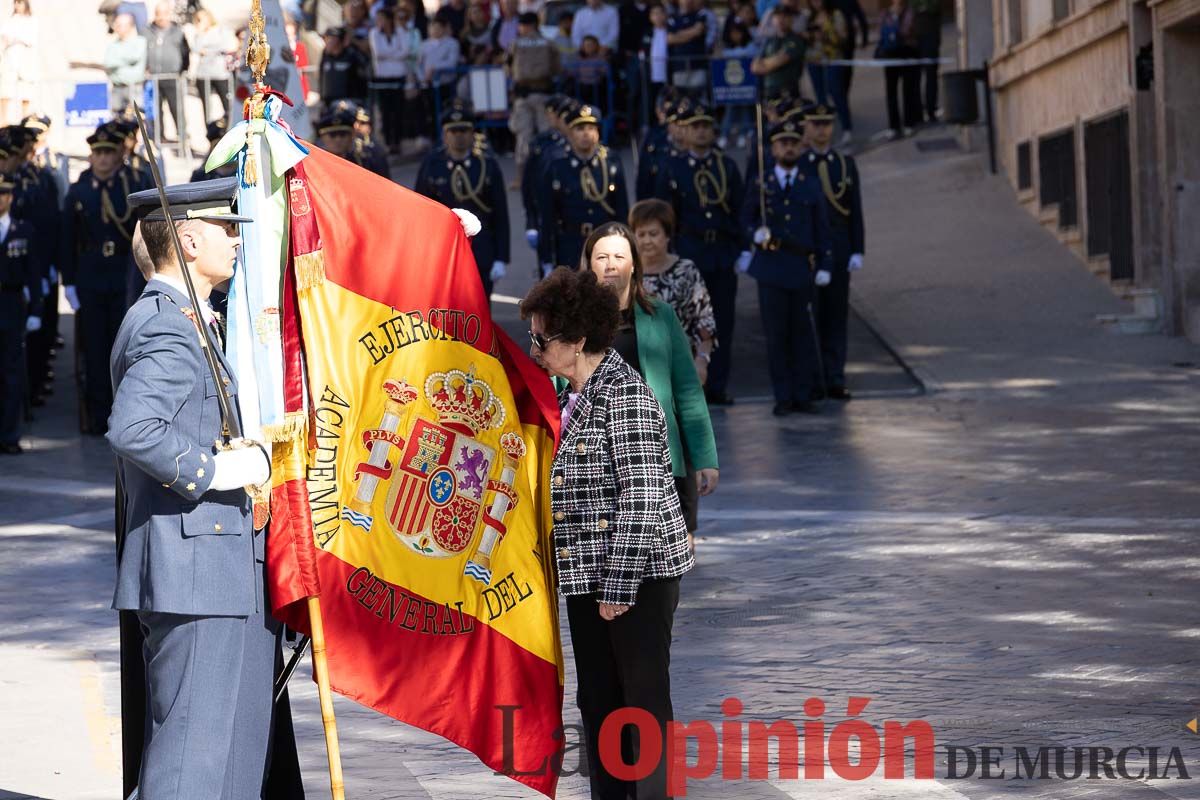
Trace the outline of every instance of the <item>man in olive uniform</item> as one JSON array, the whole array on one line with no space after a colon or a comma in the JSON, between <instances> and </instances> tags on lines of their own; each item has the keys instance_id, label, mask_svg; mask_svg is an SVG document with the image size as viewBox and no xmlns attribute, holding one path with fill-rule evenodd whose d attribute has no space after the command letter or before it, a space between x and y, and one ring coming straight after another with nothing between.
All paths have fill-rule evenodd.
<instances>
[{"instance_id":1,"label":"man in olive uniform","mask_svg":"<svg viewBox=\"0 0 1200 800\"><path fill-rule=\"evenodd\" d=\"M507 195L502 172L496 160L476 147L474 117L462 108L452 108L443 113L441 122L443 144L431 152L423 161L419 170L414 190L451 208L464 208L480 219L481 231L471 238L472 249L486 294L490 297L496 282L505 276L510 258L510 237Z\"/></svg>"},{"instance_id":2,"label":"man in olive uniform","mask_svg":"<svg viewBox=\"0 0 1200 800\"><path fill-rule=\"evenodd\" d=\"M518 17L518 36L509 46L506 58L511 79L513 99L509 127L515 137L516 174L522 177L534 135L548 130L550 124L547 112L547 99L560 68L560 59L558 49L539 33L537 13L525 12Z\"/></svg>"},{"instance_id":3,"label":"man in olive uniform","mask_svg":"<svg viewBox=\"0 0 1200 800\"><path fill-rule=\"evenodd\" d=\"M852 397L846 386L847 331L850 273L862 269L865 239L860 182L855 160L831 148L835 115L828 107L817 104L809 107L805 113L805 134L809 150L801 160L802 168L821 189L831 227L833 257L830 283L817 289L815 308L824 371L823 382L827 396L844 402Z\"/></svg>"},{"instance_id":4,"label":"man in olive uniform","mask_svg":"<svg viewBox=\"0 0 1200 800\"><path fill-rule=\"evenodd\" d=\"M582 105L573 110L568 121L570 150L550 164L543 176L540 194L543 202L539 258L544 275L557 266L578 267L585 241L595 227L609 221L627 222L629 207L628 193L619 155L599 142L600 113L594 106Z\"/></svg>"},{"instance_id":5,"label":"man in olive uniform","mask_svg":"<svg viewBox=\"0 0 1200 800\"><path fill-rule=\"evenodd\" d=\"M104 435L113 399L108 372L108 357L128 304L131 274L137 272L131 254L131 239L136 221L127 200L128 195L145 187L140 175L124 163L124 136L116 126L106 124L99 127L87 140L91 148L90 166L69 189L66 197L58 262L61 268L68 302L79 315L77 348L81 350L84 375L82 427L87 434Z\"/></svg>"}]
</instances>

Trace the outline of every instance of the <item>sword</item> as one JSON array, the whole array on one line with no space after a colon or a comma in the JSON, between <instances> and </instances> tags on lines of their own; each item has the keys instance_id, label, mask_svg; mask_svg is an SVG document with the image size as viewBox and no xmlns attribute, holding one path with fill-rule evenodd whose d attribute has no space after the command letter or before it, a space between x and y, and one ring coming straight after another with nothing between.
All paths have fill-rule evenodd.
<instances>
[{"instance_id":1,"label":"sword","mask_svg":"<svg viewBox=\"0 0 1200 800\"><path fill-rule=\"evenodd\" d=\"M310 636L303 635L295 647L291 657L274 683L273 702L278 703L286 689L289 682L311 642Z\"/></svg>"},{"instance_id":2,"label":"sword","mask_svg":"<svg viewBox=\"0 0 1200 800\"><path fill-rule=\"evenodd\" d=\"M755 238L763 238L764 244L771 239L770 229L767 224L765 197L765 184L763 108L761 99L756 105L757 159L759 180L758 184L761 226L755 232ZM766 235L759 235L763 231Z\"/></svg>"},{"instance_id":3,"label":"sword","mask_svg":"<svg viewBox=\"0 0 1200 800\"><path fill-rule=\"evenodd\" d=\"M135 101L132 105L139 130L141 135L153 178L181 272L189 300L196 312L191 318L199 334L203 353L217 392L218 403L222 421L222 434L227 447L231 440L242 439L242 432L239 419L233 411L230 399L223 382L218 360L209 337L208 326L202 322L202 316L199 312L200 304L189 268L186 262L176 227L171 219L170 206L165 190L165 186L140 107Z\"/></svg>"}]
</instances>

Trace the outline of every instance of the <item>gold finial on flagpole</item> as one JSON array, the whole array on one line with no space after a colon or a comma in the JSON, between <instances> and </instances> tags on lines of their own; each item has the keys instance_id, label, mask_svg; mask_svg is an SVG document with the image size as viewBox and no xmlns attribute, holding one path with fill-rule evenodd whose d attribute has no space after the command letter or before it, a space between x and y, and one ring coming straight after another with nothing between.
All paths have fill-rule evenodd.
<instances>
[{"instance_id":1,"label":"gold finial on flagpole","mask_svg":"<svg viewBox=\"0 0 1200 800\"><path fill-rule=\"evenodd\" d=\"M256 88L262 87L264 81L267 67L270 60L270 46L267 39L265 28L265 21L262 10L261 0L252 0L250 17L248 27L249 32L246 56L246 62L252 73Z\"/></svg>"}]
</instances>

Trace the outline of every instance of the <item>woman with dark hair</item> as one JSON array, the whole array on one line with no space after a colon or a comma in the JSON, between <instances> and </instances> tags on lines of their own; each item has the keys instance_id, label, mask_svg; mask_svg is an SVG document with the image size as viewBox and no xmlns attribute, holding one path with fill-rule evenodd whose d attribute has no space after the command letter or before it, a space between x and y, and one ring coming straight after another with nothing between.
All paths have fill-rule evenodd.
<instances>
[{"instance_id":1,"label":"woman with dark hair","mask_svg":"<svg viewBox=\"0 0 1200 800\"><path fill-rule=\"evenodd\" d=\"M646 754L658 767L636 783L617 779L606 770L599 753L599 731L604 720L611 712L628 707L646 710L657 720L666 743L667 724L673 719L669 673L671 633L682 575L694 565L670 468L666 419L657 399L638 373L611 348L621 317L617 297L590 272L559 268L533 287L520 306L522 318L530 320L531 358L563 385L558 397L562 418L559 447L551 468L551 506L554 520L553 539L560 589L566 600L578 685L577 701L582 718L593 798L666 798L667 752ZM624 763L639 762L640 741L635 729L621 747Z\"/></svg>"},{"instance_id":2,"label":"woman with dark hair","mask_svg":"<svg viewBox=\"0 0 1200 800\"><path fill-rule=\"evenodd\" d=\"M643 283L643 269L633 232L621 223L611 222L598 227L585 242L583 261L598 278L616 293L622 313L613 348L645 379L664 410L669 431L671 460L681 504L687 521L690 542L697 525L698 496L710 494L716 487L719 479L716 446L702 385L697 376L687 335L670 306L646 293Z\"/></svg>"}]
</instances>

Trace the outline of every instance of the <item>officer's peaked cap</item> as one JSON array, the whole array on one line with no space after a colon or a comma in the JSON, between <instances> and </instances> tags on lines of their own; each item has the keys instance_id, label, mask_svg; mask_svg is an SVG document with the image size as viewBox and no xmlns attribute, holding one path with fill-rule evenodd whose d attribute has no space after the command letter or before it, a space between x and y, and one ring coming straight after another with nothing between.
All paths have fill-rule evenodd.
<instances>
[{"instance_id":1,"label":"officer's peaked cap","mask_svg":"<svg viewBox=\"0 0 1200 800\"><path fill-rule=\"evenodd\" d=\"M168 186L164 189L170 210L170 217L174 220L200 219L215 222L253 222L252 218L239 215L234 212L238 187L238 177L228 177ZM161 221L165 219L158 189L150 189L129 194L129 205L141 219L149 221Z\"/></svg>"}]
</instances>

